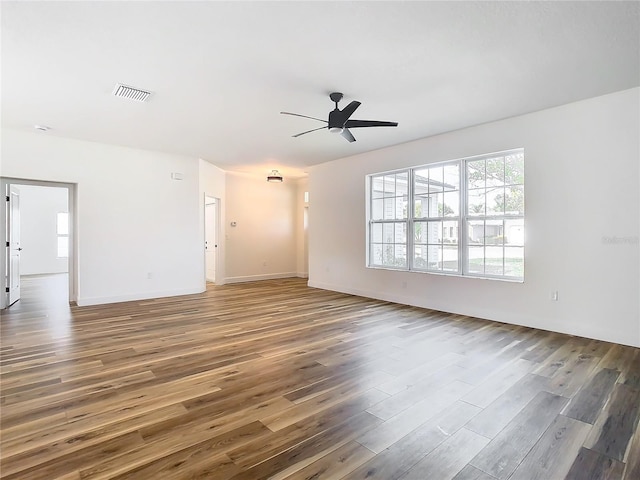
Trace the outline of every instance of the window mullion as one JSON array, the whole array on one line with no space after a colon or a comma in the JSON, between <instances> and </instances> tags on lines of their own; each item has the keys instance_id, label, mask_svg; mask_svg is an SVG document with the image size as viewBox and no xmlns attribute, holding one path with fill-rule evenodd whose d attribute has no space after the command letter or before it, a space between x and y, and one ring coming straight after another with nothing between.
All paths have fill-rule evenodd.
<instances>
[{"instance_id":1,"label":"window mullion","mask_svg":"<svg viewBox=\"0 0 640 480\"><path fill-rule=\"evenodd\" d=\"M415 207L414 190L413 181L414 183L414 169L412 168L408 170L408 191L407 217L406 221L407 229L406 250L407 248L407 267L410 272L414 269L413 261L414 262L414 208Z\"/></svg>"},{"instance_id":2,"label":"window mullion","mask_svg":"<svg viewBox=\"0 0 640 480\"><path fill-rule=\"evenodd\" d=\"M460 160L460 164L459 166L461 174L460 197L460 207L459 248L459 273L463 275L469 274L467 266L468 260L468 235L465 233L468 232L468 174L465 160Z\"/></svg>"}]
</instances>

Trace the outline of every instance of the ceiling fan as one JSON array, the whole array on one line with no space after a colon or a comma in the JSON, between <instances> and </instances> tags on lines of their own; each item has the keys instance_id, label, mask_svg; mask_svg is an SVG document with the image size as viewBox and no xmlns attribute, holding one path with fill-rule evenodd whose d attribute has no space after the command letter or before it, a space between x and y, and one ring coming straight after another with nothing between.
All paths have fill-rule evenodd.
<instances>
[{"instance_id":1,"label":"ceiling fan","mask_svg":"<svg viewBox=\"0 0 640 480\"><path fill-rule=\"evenodd\" d=\"M338 92L334 92L329 95L331 101L335 102L335 109L329 113L328 120L326 120L299 114L287 112L279 112L282 114L295 116L312 119L326 123L328 125L300 133L292 136L297 137L315 131L328 128L330 132L339 133L350 142L355 142L356 140L349 129L351 128L374 127L395 127L399 124L397 122L362 120L351 120L350 117L362 103L354 100L341 110L338 107L338 102L343 98L343 94Z\"/></svg>"}]
</instances>

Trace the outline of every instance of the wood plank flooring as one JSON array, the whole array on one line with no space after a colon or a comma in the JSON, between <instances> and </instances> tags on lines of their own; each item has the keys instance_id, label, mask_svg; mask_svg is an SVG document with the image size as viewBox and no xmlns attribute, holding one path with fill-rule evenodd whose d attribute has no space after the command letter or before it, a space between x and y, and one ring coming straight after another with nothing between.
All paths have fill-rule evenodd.
<instances>
[{"instance_id":1,"label":"wood plank flooring","mask_svg":"<svg viewBox=\"0 0 640 480\"><path fill-rule=\"evenodd\" d=\"M359 479L508 480L615 479L638 480L640 470L640 349L309 288L301 278L209 287L203 294L91 307L72 307L38 295L51 278L24 281L25 301L2 312L0 356L1 459L0 475L3 480L186 479Z\"/></svg>"}]
</instances>

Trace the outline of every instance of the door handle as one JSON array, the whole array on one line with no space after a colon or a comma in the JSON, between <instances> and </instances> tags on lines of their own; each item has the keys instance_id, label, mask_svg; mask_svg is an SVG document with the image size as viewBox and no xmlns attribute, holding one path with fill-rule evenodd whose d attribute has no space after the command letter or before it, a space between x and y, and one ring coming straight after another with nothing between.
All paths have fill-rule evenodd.
<instances>
[{"instance_id":1,"label":"door handle","mask_svg":"<svg viewBox=\"0 0 640 480\"><path fill-rule=\"evenodd\" d=\"M20 247L16 250L20 251L24 250Z\"/></svg>"}]
</instances>

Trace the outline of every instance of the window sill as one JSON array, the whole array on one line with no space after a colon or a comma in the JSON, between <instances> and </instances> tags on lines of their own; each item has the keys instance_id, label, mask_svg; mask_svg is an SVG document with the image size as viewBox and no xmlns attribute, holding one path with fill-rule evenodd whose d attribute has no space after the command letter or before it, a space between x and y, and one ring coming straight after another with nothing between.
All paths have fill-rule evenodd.
<instances>
[{"instance_id":1,"label":"window sill","mask_svg":"<svg viewBox=\"0 0 640 480\"><path fill-rule=\"evenodd\" d=\"M384 270L410 273L434 275L439 276L454 277L467 279L488 280L512 283L517 283L524 284L524 278L515 278L495 276L484 276L468 274L464 275L459 273L447 272L442 272L414 269L410 270L405 268L396 268L372 265L367 265L366 268L376 270Z\"/></svg>"}]
</instances>

